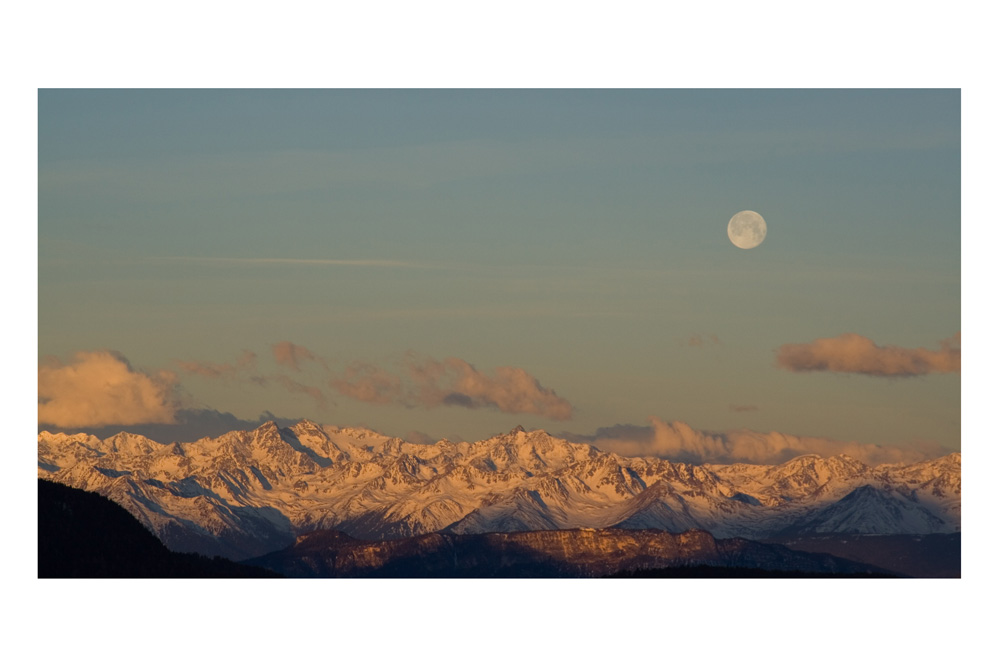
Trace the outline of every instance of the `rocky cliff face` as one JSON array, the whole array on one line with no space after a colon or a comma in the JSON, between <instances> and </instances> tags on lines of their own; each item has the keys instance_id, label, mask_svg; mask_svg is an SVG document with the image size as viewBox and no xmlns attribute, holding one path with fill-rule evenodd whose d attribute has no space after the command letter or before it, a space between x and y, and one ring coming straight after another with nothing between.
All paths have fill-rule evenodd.
<instances>
[{"instance_id":1,"label":"rocky cliff face","mask_svg":"<svg viewBox=\"0 0 999 667\"><path fill-rule=\"evenodd\" d=\"M705 531L693 530L678 534L654 530L580 529L571 530L481 534L475 535L432 534L390 541L368 541L355 539L336 531L318 531L300 537L292 547L247 562L293 577L585 577L604 576L624 571L699 566L805 572L818 574L875 573L879 569L824 555L796 552L781 546L763 544L735 538L717 540Z\"/></svg>"}]
</instances>

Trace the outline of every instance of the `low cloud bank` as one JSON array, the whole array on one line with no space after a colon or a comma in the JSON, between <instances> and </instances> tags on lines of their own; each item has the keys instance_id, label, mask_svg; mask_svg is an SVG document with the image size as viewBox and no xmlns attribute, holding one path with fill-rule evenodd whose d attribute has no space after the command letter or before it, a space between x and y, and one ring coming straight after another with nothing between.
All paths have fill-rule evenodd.
<instances>
[{"instance_id":1,"label":"low cloud bank","mask_svg":"<svg viewBox=\"0 0 999 667\"><path fill-rule=\"evenodd\" d=\"M679 420L671 422L650 416L651 426L622 425L600 428L591 437L563 433L564 438L584 440L603 450L614 452L627 456L654 456L673 461L697 464L710 463L729 464L733 463L778 464L804 454L815 454L825 457L846 454L869 465L885 463L908 463L946 455L950 451L934 444L925 444L912 448L893 447L842 441L817 437L806 437L773 432L765 433L746 430L720 432L700 431Z\"/></svg>"},{"instance_id":2,"label":"low cloud bank","mask_svg":"<svg viewBox=\"0 0 999 667\"><path fill-rule=\"evenodd\" d=\"M909 377L934 373L960 373L961 358L960 333L941 342L938 350L923 348L903 348L895 346L878 346L872 340L854 333L846 333L834 338L818 339L809 343L783 345L777 350L776 361L778 367L795 372L824 371L861 374L886 377Z\"/></svg>"},{"instance_id":3,"label":"low cloud bank","mask_svg":"<svg viewBox=\"0 0 999 667\"><path fill-rule=\"evenodd\" d=\"M177 376L169 371L146 373L133 369L125 357L113 350L79 351L71 363L65 364L55 358L40 365L38 373L38 422L61 427L74 428L97 427L113 424L128 425L147 423L169 424L174 422L177 408L176 390Z\"/></svg>"}]
</instances>

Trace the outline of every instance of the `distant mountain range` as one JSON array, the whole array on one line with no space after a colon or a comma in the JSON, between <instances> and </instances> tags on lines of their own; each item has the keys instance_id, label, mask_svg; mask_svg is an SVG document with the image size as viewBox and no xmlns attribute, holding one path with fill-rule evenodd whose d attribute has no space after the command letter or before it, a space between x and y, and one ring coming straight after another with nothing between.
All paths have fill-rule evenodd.
<instances>
[{"instance_id":1,"label":"distant mountain range","mask_svg":"<svg viewBox=\"0 0 999 667\"><path fill-rule=\"evenodd\" d=\"M691 465L650 457L626 457L522 428L478 442L415 444L360 428L339 428L303 421L285 429L270 421L251 431L237 431L188 443L163 444L126 432L107 438L41 432L38 437L38 477L103 494L128 510L173 550L246 559L285 549L308 532L334 530L361 541L406 538L440 532L450 535L591 529L654 529L676 533L692 530L705 531L715 538L782 539L807 535L911 535L960 532L961 454L915 464L868 466L847 456L802 456L779 465Z\"/></svg>"}]
</instances>

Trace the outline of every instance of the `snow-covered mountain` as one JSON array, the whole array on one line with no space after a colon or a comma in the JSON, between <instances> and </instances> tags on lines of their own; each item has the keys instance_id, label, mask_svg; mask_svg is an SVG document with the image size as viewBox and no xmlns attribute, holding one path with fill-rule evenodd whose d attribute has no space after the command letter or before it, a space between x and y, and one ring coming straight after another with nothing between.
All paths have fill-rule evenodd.
<instances>
[{"instance_id":1,"label":"snow-covered mountain","mask_svg":"<svg viewBox=\"0 0 999 667\"><path fill-rule=\"evenodd\" d=\"M245 559L282 548L307 531L333 529L364 539L388 539L444 531L455 534L586 528L655 528L673 531L704 529L719 538L739 537L759 539L795 531L894 534L960 531L960 453L918 464L868 466L845 455L830 457L802 456L780 465L694 465L647 457L625 457L522 428L478 442L414 444L361 428L340 428L304 421L284 430L271 421L252 431L236 431L190 443L161 444L127 432L102 440L90 435L38 434L38 476L107 496L131 511L172 549Z\"/></svg>"}]
</instances>

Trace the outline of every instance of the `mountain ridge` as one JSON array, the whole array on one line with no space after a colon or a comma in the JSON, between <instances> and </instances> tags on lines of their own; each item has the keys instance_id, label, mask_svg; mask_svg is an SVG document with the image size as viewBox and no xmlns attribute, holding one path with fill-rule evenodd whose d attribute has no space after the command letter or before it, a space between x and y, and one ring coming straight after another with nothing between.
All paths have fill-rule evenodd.
<instances>
[{"instance_id":1,"label":"mountain ridge","mask_svg":"<svg viewBox=\"0 0 999 667\"><path fill-rule=\"evenodd\" d=\"M118 504L98 494L39 479L38 483L38 578L182 578L277 577L276 573L265 569L250 567L216 557L212 559L194 554L172 553L144 526Z\"/></svg>"},{"instance_id":2,"label":"mountain ridge","mask_svg":"<svg viewBox=\"0 0 999 667\"><path fill-rule=\"evenodd\" d=\"M738 538L716 539L708 532L696 529L678 533L656 530L585 529L520 532L495 532L463 535L435 533L387 541L359 540L339 531L315 531L301 536L288 548L243 562L293 577L600 577L631 571L697 566L832 575L887 575L888 570L824 554L801 553L780 545L754 542Z\"/></svg>"},{"instance_id":3,"label":"mountain ridge","mask_svg":"<svg viewBox=\"0 0 999 667\"><path fill-rule=\"evenodd\" d=\"M777 465L680 463L654 457L628 457L521 427L477 442L412 443L364 428L324 426L306 419L284 429L272 420L255 429L184 443L164 444L127 432L102 440L90 435L38 433L38 476L108 496L126 508L173 549L242 559L261 555L289 545L296 536L314 530L339 529L359 538L392 539L442 531L457 534L490 532L622 527L672 530L703 529L718 537L765 538L793 529L812 530L821 525L833 526L834 532L850 529L829 518L816 524L817 512L828 511L859 487L869 486L894 504L896 511L879 512L868 502L864 530L892 534L930 527L925 532L960 531L960 453L921 463L869 466L848 456L803 455Z\"/></svg>"}]
</instances>

